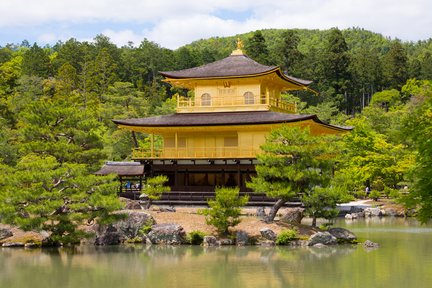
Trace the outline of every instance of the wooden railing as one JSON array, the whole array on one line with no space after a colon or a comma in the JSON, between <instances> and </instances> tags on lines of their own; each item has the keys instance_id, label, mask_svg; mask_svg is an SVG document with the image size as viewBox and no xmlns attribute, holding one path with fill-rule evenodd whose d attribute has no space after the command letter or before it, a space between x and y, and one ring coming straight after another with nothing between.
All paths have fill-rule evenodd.
<instances>
[{"instance_id":1,"label":"wooden railing","mask_svg":"<svg viewBox=\"0 0 432 288\"><path fill-rule=\"evenodd\" d=\"M289 103L280 99L270 98L268 102L265 95L249 97L241 96L211 96L211 98L202 99L198 98L198 99L182 97L177 97L177 112L193 112L219 110L224 111L244 110L248 109L255 110L267 110L271 107L273 107L277 110L281 110L288 113L296 113L296 103Z\"/></svg>"},{"instance_id":2,"label":"wooden railing","mask_svg":"<svg viewBox=\"0 0 432 288\"><path fill-rule=\"evenodd\" d=\"M189 148L167 148L159 149L151 151L150 149L142 148L134 148L132 152L132 159L138 160L139 159L219 159L232 158L236 159L241 158L255 158L256 154L260 152L259 148L251 147L193 147Z\"/></svg>"}]
</instances>

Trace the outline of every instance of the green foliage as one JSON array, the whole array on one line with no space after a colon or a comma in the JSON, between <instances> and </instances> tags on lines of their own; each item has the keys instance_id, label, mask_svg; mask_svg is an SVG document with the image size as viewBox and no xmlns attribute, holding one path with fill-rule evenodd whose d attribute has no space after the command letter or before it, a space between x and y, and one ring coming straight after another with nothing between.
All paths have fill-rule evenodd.
<instances>
[{"instance_id":1,"label":"green foliage","mask_svg":"<svg viewBox=\"0 0 432 288\"><path fill-rule=\"evenodd\" d=\"M277 236L275 243L278 245L287 245L292 241L297 239L298 237L298 230L296 229L289 229L287 230L282 230Z\"/></svg>"},{"instance_id":2,"label":"green foliage","mask_svg":"<svg viewBox=\"0 0 432 288\"><path fill-rule=\"evenodd\" d=\"M373 94L372 99L370 103L370 105L377 106L379 107L388 109L398 104L400 104L401 96L400 98L400 93L399 91L395 89L390 89L392 90L386 90Z\"/></svg>"},{"instance_id":3,"label":"green foliage","mask_svg":"<svg viewBox=\"0 0 432 288\"><path fill-rule=\"evenodd\" d=\"M4 165L0 167L3 176L0 182L0 219L5 223L16 225L25 230L44 230L51 233L50 240L57 244L74 244L88 235L78 227L96 220L100 223L108 223L120 217L110 213L115 210L120 209L121 205L116 194L116 184L111 177L101 177L90 174L84 164L60 163L52 156L41 156L30 154L21 159L15 168Z\"/></svg>"},{"instance_id":4,"label":"green foliage","mask_svg":"<svg viewBox=\"0 0 432 288\"><path fill-rule=\"evenodd\" d=\"M309 193L319 186L324 187L328 186L332 177L332 171L336 160L335 155L337 151L337 145L332 136L313 136L308 129L286 125L271 131L265 143L262 147L263 153L256 156L260 163L256 166L257 176L252 178L251 182L247 183L248 187L253 189L256 193L265 193L268 197L282 200L276 203L269 216L269 221L273 220L279 208L287 201L296 196L302 194Z\"/></svg>"},{"instance_id":5,"label":"green foliage","mask_svg":"<svg viewBox=\"0 0 432 288\"><path fill-rule=\"evenodd\" d=\"M164 192L168 192L170 191L170 187L165 185L168 181L168 177L165 175L158 175L158 176L147 178L143 187L142 188L142 193L139 198L148 199L147 202L146 209L150 208L153 200L155 200L160 199L160 198Z\"/></svg>"},{"instance_id":6,"label":"green foliage","mask_svg":"<svg viewBox=\"0 0 432 288\"><path fill-rule=\"evenodd\" d=\"M228 234L228 228L235 226L240 223L240 219L241 207L245 205L248 201L248 196L239 197L239 188L234 188L218 187L215 192L216 194L215 199L208 200L208 204L210 208L206 209L199 210L199 213L206 216L206 223L215 227L220 234Z\"/></svg>"},{"instance_id":7,"label":"green foliage","mask_svg":"<svg viewBox=\"0 0 432 288\"><path fill-rule=\"evenodd\" d=\"M328 220L332 220L338 216L339 212L336 207L341 203L346 202L351 199L346 192L343 185L337 187L334 180L334 186L322 187L317 186L312 189L305 191L301 198L302 202L305 207L305 213L312 218L312 226L316 226L316 218L324 218Z\"/></svg>"},{"instance_id":8,"label":"green foliage","mask_svg":"<svg viewBox=\"0 0 432 288\"><path fill-rule=\"evenodd\" d=\"M409 112L404 120L404 131L410 142L416 152L416 162L409 174L412 182L409 193L402 198L407 208L418 208L417 218L424 223L428 221L432 216L432 162L432 112L432 84L430 81L418 88L420 93L413 97L409 106Z\"/></svg>"},{"instance_id":9,"label":"green foliage","mask_svg":"<svg viewBox=\"0 0 432 288\"><path fill-rule=\"evenodd\" d=\"M186 242L192 245L201 245L203 242L204 238L206 235L204 232L200 231L192 231L188 233L186 237Z\"/></svg>"},{"instance_id":10,"label":"green foliage","mask_svg":"<svg viewBox=\"0 0 432 288\"><path fill-rule=\"evenodd\" d=\"M380 199L381 193L377 190L372 190L369 195L369 198L373 199L374 201L378 201L379 197Z\"/></svg>"}]
</instances>

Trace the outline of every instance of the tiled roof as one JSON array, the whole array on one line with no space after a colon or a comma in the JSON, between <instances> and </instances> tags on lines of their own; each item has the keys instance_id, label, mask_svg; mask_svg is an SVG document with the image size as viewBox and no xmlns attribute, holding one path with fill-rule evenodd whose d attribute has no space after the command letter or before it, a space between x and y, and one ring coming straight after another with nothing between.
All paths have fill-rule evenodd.
<instances>
[{"instance_id":1,"label":"tiled roof","mask_svg":"<svg viewBox=\"0 0 432 288\"><path fill-rule=\"evenodd\" d=\"M101 175L116 174L120 176L138 176L143 175L144 171L144 166L137 162L106 162L106 164L98 171L94 173L97 175Z\"/></svg>"},{"instance_id":2,"label":"tiled roof","mask_svg":"<svg viewBox=\"0 0 432 288\"><path fill-rule=\"evenodd\" d=\"M252 112L228 112L206 113L182 113L144 118L137 118L121 120L113 120L117 125L148 127L170 127L193 126L210 126L233 125L269 124L276 123L285 123L301 121L312 119L314 121L321 124L328 125L319 120L316 115L305 115L281 113L270 111L254 111Z\"/></svg>"},{"instance_id":3,"label":"tiled roof","mask_svg":"<svg viewBox=\"0 0 432 288\"><path fill-rule=\"evenodd\" d=\"M202 66L176 71L172 71L160 72L161 75L168 78L178 79L199 78L213 78L234 77L238 77L269 73L274 71L281 77L289 81L298 83L302 85L308 85L313 81L304 80L293 77L283 74L283 73L278 66L269 66L263 65L251 59L245 55L231 55L223 59Z\"/></svg>"}]
</instances>

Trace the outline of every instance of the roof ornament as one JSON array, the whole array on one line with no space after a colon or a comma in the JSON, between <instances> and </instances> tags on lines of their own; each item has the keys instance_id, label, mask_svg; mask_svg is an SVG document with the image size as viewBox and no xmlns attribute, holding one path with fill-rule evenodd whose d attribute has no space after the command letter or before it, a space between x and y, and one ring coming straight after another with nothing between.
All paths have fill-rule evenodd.
<instances>
[{"instance_id":1,"label":"roof ornament","mask_svg":"<svg viewBox=\"0 0 432 288\"><path fill-rule=\"evenodd\" d=\"M236 49L230 54L233 55L244 55L242 48L244 47L243 41L238 37L236 43Z\"/></svg>"}]
</instances>

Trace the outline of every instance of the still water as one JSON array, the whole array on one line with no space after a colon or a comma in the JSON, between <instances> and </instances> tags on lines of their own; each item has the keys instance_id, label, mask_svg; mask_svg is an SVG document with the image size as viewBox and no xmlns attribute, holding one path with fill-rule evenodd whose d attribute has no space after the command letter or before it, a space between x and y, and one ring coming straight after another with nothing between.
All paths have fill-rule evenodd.
<instances>
[{"instance_id":1,"label":"still water","mask_svg":"<svg viewBox=\"0 0 432 288\"><path fill-rule=\"evenodd\" d=\"M210 249L199 247L174 247L140 246L104 247L82 246L73 249L54 249L32 250L5 248L0 249L0 287L38 288L57 287L101 287L105 288L118 287L124 288L133 287L294 287L409 287L420 288L432 287L432 225L419 225L416 221L393 218L375 218L368 221L360 220L347 222L342 219L338 221L336 226L345 227L356 233L360 240L368 239L380 244L381 248L373 250L365 250L361 245L318 248L299 248L277 247L271 248L249 247L225 247Z\"/></svg>"}]
</instances>

